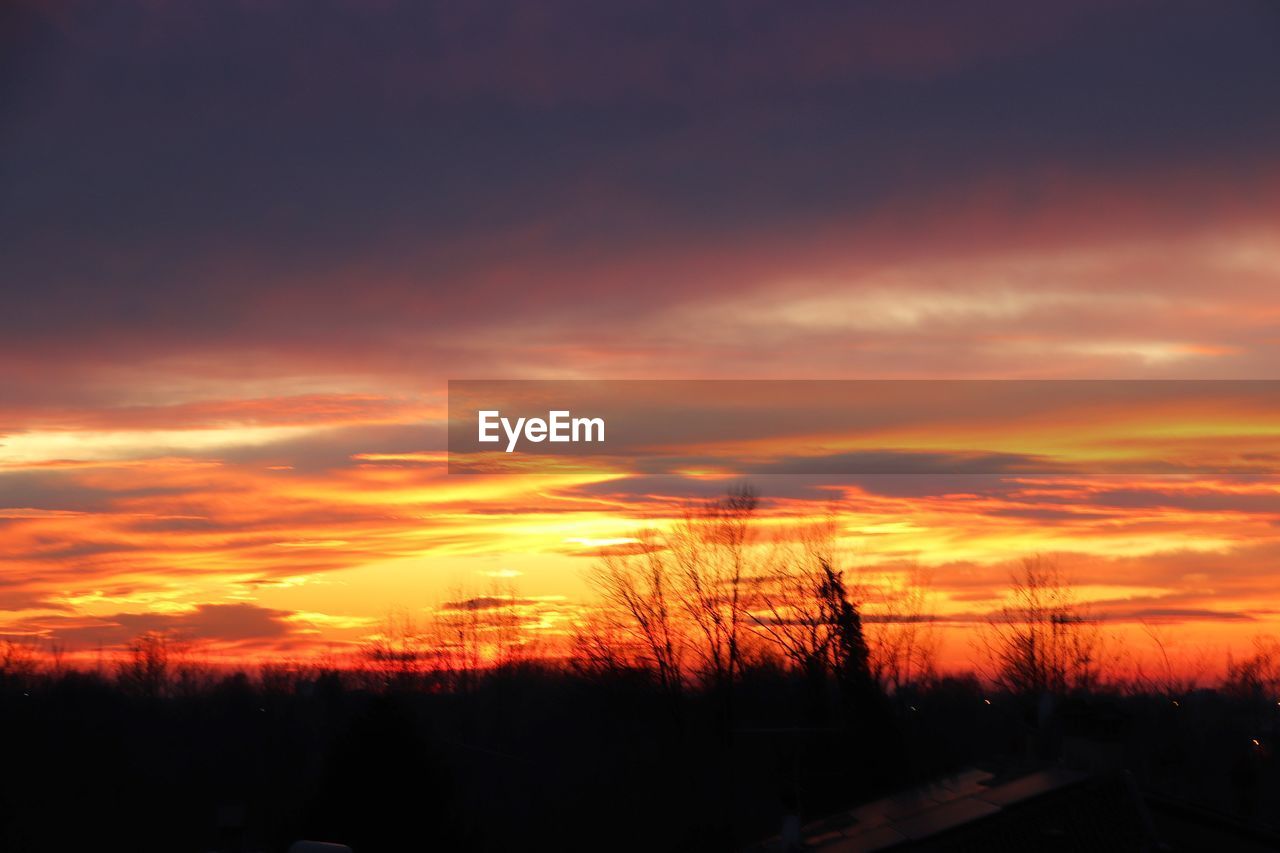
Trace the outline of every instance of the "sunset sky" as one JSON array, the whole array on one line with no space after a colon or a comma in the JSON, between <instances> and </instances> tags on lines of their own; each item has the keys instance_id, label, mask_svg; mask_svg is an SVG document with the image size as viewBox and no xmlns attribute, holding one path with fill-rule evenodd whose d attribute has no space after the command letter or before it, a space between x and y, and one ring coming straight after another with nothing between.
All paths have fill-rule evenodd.
<instances>
[{"instance_id":1,"label":"sunset sky","mask_svg":"<svg viewBox=\"0 0 1280 853\"><path fill-rule=\"evenodd\" d=\"M583 575L601 549L726 488L723 479L646 476L639 468L497 476L448 475L444 459L448 379L691 378L1276 379L1280 370L1280 6L1273 2L702 3L178 2L17 0L0 11L0 637L47 639L82 652L116 648L144 630L174 631L228 657L300 656L359 643L392 608L423 614L513 583L531 633L563 630L587 597ZM762 478L756 484L770 518L839 517L849 567L877 583L927 568L951 666L966 665L965 627L996 606L1012 565L1029 553L1053 554L1116 632L1157 624L1183 661L1247 648L1254 635L1280 633L1280 477L1256 475L937 475ZM1276 435L1275 420L1221 423L1206 412L1207 442ZM1027 443L1017 424L1008 426L1011 451Z\"/></svg>"}]
</instances>

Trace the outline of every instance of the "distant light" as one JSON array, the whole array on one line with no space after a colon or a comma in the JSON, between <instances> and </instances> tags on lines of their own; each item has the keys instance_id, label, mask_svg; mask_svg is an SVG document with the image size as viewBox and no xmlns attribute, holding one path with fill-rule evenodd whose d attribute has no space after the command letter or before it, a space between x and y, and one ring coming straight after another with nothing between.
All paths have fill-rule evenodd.
<instances>
[{"instance_id":1,"label":"distant light","mask_svg":"<svg viewBox=\"0 0 1280 853\"><path fill-rule=\"evenodd\" d=\"M990 699L985 699L985 697L983 701L987 706L992 705L992 703Z\"/></svg>"},{"instance_id":2,"label":"distant light","mask_svg":"<svg viewBox=\"0 0 1280 853\"><path fill-rule=\"evenodd\" d=\"M1253 738L1255 739L1252 739L1252 744L1256 746L1260 746L1260 742L1257 738Z\"/></svg>"},{"instance_id":3,"label":"distant light","mask_svg":"<svg viewBox=\"0 0 1280 853\"><path fill-rule=\"evenodd\" d=\"M1173 700L1172 703L1174 707L1180 707L1180 703L1176 700Z\"/></svg>"},{"instance_id":4,"label":"distant light","mask_svg":"<svg viewBox=\"0 0 1280 853\"><path fill-rule=\"evenodd\" d=\"M916 707L912 705L913 706L909 706L909 709L914 712L918 710L917 709Z\"/></svg>"}]
</instances>

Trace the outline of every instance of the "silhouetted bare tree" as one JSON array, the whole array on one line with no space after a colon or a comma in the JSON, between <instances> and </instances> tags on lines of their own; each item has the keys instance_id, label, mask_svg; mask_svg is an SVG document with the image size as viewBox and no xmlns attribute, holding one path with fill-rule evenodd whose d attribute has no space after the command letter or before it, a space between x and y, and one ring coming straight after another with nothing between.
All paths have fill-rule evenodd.
<instances>
[{"instance_id":1,"label":"silhouetted bare tree","mask_svg":"<svg viewBox=\"0 0 1280 853\"><path fill-rule=\"evenodd\" d=\"M751 489L744 487L732 491L720 500L708 503L698 511L687 513L665 540L675 564L674 588L681 607L698 640L692 646L704 678L715 687L729 691L741 664L743 627L748 621L745 588L749 576L758 573L758 568L751 566L753 535L751 524L758 506L758 498Z\"/></svg>"},{"instance_id":2,"label":"silhouetted bare tree","mask_svg":"<svg viewBox=\"0 0 1280 853\"><path fill-rule=\"evenodd\" d=\"M145 696L154 697L163 696L168 692L183 645L180 640L165 633L152 631L140 634L128 645L126 658L117 664L117 678L119 683L127 689Z\"/></svg>"},{"instance_id":3,"label":"silhouetted bare tree","mask_svg":"<svg viewBox=\"0 0 1280 853\"><path fill-rule=\"evenodd\" d=\"M1075 598L1074 591L1055 562L1038 556L1023 559L1011 579L1008 604L990 618L979 634L979 644L989 666L992 679L1000 686L1012 692L1026 694L1048 693L1059 694L1096 685L1100 674L1101 637L1096 624L1088 618Z\"/></svg>"},{"instance_id":4,"label":"silhouetted bare tree","mask_svg":"<svg viewBox=\"0 0 1280 853\"><path fill-rule=\"evenodd\" d=\"M620 637L635 650L638 661L652 670L663 689L669 696L677 697L683 689L685 680L684 661L687 641L680 626L674 569L662 538L656 531L648 530L637 534L638 546L633 553L616 553L603 556L587 577L588 583L597 592L601 604L597 617L599 624L591 630L592 644L598 648L607 639Z\"/></svg>"},{"instance_id":5,"label":"silhouetted bare tree","mask_svg":"<svg viewBox=\"0 0 1280 853\"><path fill-rule=\"evenodd\" d=\"M1258 636L1253 639L1253 654L1241 660L1228 657L1227 673L1223 688L1228 692L1241 698L1260 700L1280 706L1280 640L1273 636Z\"/></svg>"},{"instance_id":6,"label":"silhouetted bare tree","mask_svg":"<svg viewBox=\"0 0 1280 853\"><path fill-rule=\"evenodd\" d=\"M750 612L751 621L756 630L786 660L799 671L822 676L833 673L837 638L836 626L831 619L832 608L828 595L835 558L834 553L835 527L831 522L805 527L798 532L800 547L777 550L754 581L755 591Z\"/></svg>"},{"instance_id":7,"label":"silhouetted bare tree","mask_svg":"<svg viewBox=\"0 0 1280 853\"><path fill-rule=\"evenodd\" d=\"M385 687L395 681L403 682L418 677L431 667L434 651L421 621L405 610L394 610L387 613L374 635L368 638L361 648L361 658L366 671L382 681Z\"/></svg>"},{"instance_id":8,"label":"silhouetted bare tree","mask_svg":"<svg viewBox=\"0 0 1280 853\"><path fill-rule=\"evenodd\" d=\"M9 683L24 684L36 676L40 669L40 655L36 646L29 642L6 640L0 644L0 684Z\"/></svg>"},{"instance_id":9,"label":"silhouetted bare tree","mask_svg":"<svg viewBox=\"0 0 1280 853\"><path fill-rule=\"evenodd\" d=\"M912 567L905 575L891 579L880 587L880 607L867 633L873 674L886 689L899 690L905 685L925 682L937 677L937 659L939 639L934 623L931 605L931 577L919 567Z\"/></svg>"}]
</instances>

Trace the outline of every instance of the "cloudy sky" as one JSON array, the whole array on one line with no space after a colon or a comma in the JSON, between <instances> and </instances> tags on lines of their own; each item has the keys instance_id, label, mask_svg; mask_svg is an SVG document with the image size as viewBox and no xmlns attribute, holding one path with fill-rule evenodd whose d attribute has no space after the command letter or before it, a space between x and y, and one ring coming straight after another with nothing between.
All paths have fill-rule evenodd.
<instances>
[{"instance_id":1,"label":"cloudy sky","mask_svg":"<svg viewBox=\"0 0 1280 853\"><path fill-rule=\"evenodd\" d=\"M581 598L585 555L722 484L625 475L452 478L443 470L445 381L472 378L1275 378L1280 358L1280 9L1270 0L1207 2L735 3L99 2L17 0L0 11L0 633L51 638L77 648L112 646L145 629L174 629L233 652L293 654L360 639L389 607L432 608L496 578L516 579L538 625L563 620ZM1280 602L1280 484L1267 478L1137 477L1100 481L866 477L837 483L775 478L760 487L776 515L838 510L857 560L885 572L926 564L947 614L989 608L1012 560L1032 552L1060 553L1086 593L1117 621L1163 620L1200 647L1240 644L1272 628Z\"/></svg>"}]
</instances>

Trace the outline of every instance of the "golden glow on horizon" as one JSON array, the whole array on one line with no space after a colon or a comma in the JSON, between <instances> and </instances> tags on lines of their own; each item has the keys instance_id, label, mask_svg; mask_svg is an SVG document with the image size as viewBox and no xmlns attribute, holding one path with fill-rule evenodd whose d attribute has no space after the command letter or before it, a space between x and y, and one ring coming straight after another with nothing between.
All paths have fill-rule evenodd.
<instances>
[{"instance_id":1,"label":"golden glow on horizon","mask_svg":"<svg viewBox=\"0 0 1280 853\"><path fill-rule=\"evenodd\" d=\"M342 423L156 431L86 429L9 435L0 451L0 466L38 478L75 499L53 507L35 499L0 508L0 546L7 567L6 634L56 638L81 654L97 645L116 646L150 626L194 633L210 654L251 659L326 653L366 641L390 609L428 614L452 597L479 595L493 582L518 585L526 630L552 638L567 628L587 596L582 573L601 551L635 545L638 529L673 523L689 506L673 483L637 488L625 465L592 472L573 462L530 458L520 474L447 474L447 457L440 451L373 449L306 457L310 443L329 441L350 423ZM1062 554L1076 576L1079 599L1107 618L1107 630L1141 639L1134 625L1176 621L1198 649L1241 645L1254 635L1280 629L1280 619L1263 602L1280 598L1269 560L1280 551L1280 482L1204 475L1082 477L1000 477L936 491L827 484L794 490L793 480L766 478L762 536L785 536L793 525L832 517L841 529L846 563L868 591L867 616L883 607L874 598L900 586L908 565L927 569L934 579L928 598L944 642L943 661L962 667L972 652L969 636L980 613L1000 606L1009 565L1024 554ZM1095 459L1196 453L1214 459L1240 433L1271 440L1280 430L1257 412L1235 409L1216 418L1187 419L1178 430L1163 428L1159 412L1118 409L1108 414L1143 441L1119 443L1097 412L1068 421L955 424L893 433L895 447L944 452L958 447ZM810 452L877 448L889 433L877 429L864 434L809 436ZM795 435L711 448L766 457L797 452ZM688 482L732 482L729 467L681 470Z\"/></svg>"}]
</instances>

